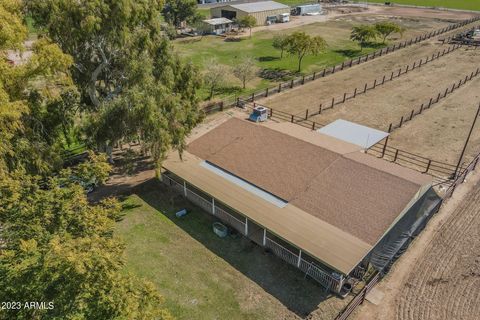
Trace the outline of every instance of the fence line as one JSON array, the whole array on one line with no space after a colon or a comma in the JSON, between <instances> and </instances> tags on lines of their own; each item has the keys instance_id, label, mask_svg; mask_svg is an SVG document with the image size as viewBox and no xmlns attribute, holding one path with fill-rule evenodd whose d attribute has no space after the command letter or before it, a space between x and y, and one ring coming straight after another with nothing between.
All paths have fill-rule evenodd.
<instances>
[{"instance_id":1,"label":"fence line","mask_svg":"<svg viewBox=\"0 0 480 320\"><path fill-rule=\"evenodd\" d=\"M336 320L345 320L348 318L358 305L362 305L365 300L366 296L372 289L380 280L381 278L380 273L376 272L372 277L367 283L366 285L354 298L335 319Z\"/></svg>"},{"instance_id":2,"label":"fence line","mask_svg":"<svg viewBox=\"0 0 480 320\"><path fill-rule=\"evenodd\" d=\"M301 256L294 253L279 244L270 238L266 237L265 246L270 249L271 249L274 254L283 260L296 267L303 271L307 276L309 276L315 280L321 285L328 290L331 290L337 292L339 291L343 281L340 279L336 279L326 272L319 267L315 265L315 263L304 260Z\"/></svg>"},{"instance_id":3,"label":"fence line","mask_svg":"<svg viewBox=\"0 0 480 320\"><path fill-rule=\"evenodd\" d=\"M459 185L465 182L467 175L471 172L475 170L480 159L480 152L470 163L467 167L462 170L461 171L446 191L443 199L447 199L451 197L458 186Z\"/></svg>"},{"instance_id":4,"label":"fence line","mask_svg":"<svg viewBox=\"0 0 480 320\"><path fill-rule=\"evenodd\" d=\"M237 99L253 102L257 99L267 97L273 94L287 90L306 83L306 82L321 78L366 62L406 47L432 38L451 31L480 20L480 16L477 16L446 27L429 32L411 39L400 42L365 55L360 56L356 58L345 61L340 64L325 68L319 72L315 72L309 75L298 77L287 82L280 83L274 87L272 87L252 93L248 96L240 97ZM227 108L235 106L235 99L231 98L230 99L209 105L204 110L207 114Z\"/></svg>"},{"instance_id":5,"label":"fence line","mask_svg":"<svg viewBox=\"0 0 480 320\"><path fill-rule=\"evenodd\" d=\"M465 78L460 79L458 83L454 82L451 87L447 87L444 91L440 92L436 97L432 97L429 101L421 104L417 109L413 109L406 115L402 116L397 124L390 123L389 128L389 133L396 129L400 128L407 122L411 120L415 117L419 115L424 111L431 108L431 107L439 102L439 101L444 99L450 94L461 87L474 78L478 76L480 72L480 68L475 69L477 70L471 72L470 74L465 76Z\"/></svg>"},{"instance_id":6,"label":"fence line","mask_svg":"<svg viewBox=\"0 0 480 320\"><path fill-rule=\"evenodd\" d=\"M386 74L379 78L375 78L371 85L367 82L364 86L351 90L351 92L345 92L342 96L329 99L303 111L306 115L307 118L321 114L326 111L334 108L335 106L346 103L348 100L355 99L356 97L367 93L367 91L373 90L408 73L442 57L462 47L462 45L455 45L438 52L426 57L426 59L421 59L405 66L405 70L403 67L398 70L393 71L389 74Z\"/></svg>"}]
</instances>

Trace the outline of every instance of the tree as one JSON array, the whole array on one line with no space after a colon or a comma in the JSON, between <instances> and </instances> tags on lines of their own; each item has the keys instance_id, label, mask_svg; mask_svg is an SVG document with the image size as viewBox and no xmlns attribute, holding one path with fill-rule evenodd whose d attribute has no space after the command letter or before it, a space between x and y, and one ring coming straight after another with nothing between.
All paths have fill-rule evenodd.
<instances>
[{"instance_id":1,"label":"tree","mask_svg":"<svg viewBox=\"0 0 480 320\"><path fill-rule=\"evenodd\" d=\"M238 23L241 28L249 28L250 34L250 39L252 35L252 29L257 23L256 19L252 16L247 15L245 16L244 16L239 19L238 18Z\"/></svg>"},{"instance_id":2,"label":"tree","mask_svg":"<svg viewBox=\"0 0 480 320\"><path fill-rule=\"evenodd\" d=\"M61 166L62 162L59 152L61 148L60 140L62 133L69 129L72 124L72 114L75 107L76 91L72 84L68 71L73 62L71 57L63 53L61 49L49 39L45 37L35 42L32 49L32 55L29 60L22 64L14 66L8 63L4 58L6 50L13 49L21 50L27 35L27 30L23 23L22 8L19 1L0 1L0 139L0 171L10 172L16 170L24 170L30 173L45 175L52 170Z\"/></svg>"},{"instance_id":3,"label":"tree","mask_svg":"<svg viewBox=\"0 0 480 320\"><path fill-rule=\"evenodd\" d=\"M288 38L286 35L282 34L280 35L276 35L274 36L272 46L276 49L281 51L280 59L281 58L282 60L284 52L288 47Z\"/></svg>"},{"instance_id":4,"label":"tree","mask_svg":"<svg viewBox=\"0 0 480 320\"><path fill-rule=\"evenodd\" d=\"M85 129L89 142L110 153L114 145L119 141L128 141L140 139L143 146L150 152L158 170L161 162L170 148L176 149L181 153L185 145L185 137L201 119L197 94L201 80L198 76L198 71L191 63L185 63L175 54L169 41L163 34L160 22L163 2L156 0L146 0L142 1L128 0L120 2L105 0L87 0L83 1L61 0L32 0L28 2L28 10L35 20L62 49L73 57L74 63L71 69L72 77L80 92L82 110L88 113L88 121Z\"/></svg>"},{"instance_id":5,"label":"tree","mask_svg":"<svg viewBox=\"0 0 480 320\"><path fill-rule=\"evenodd\" d=\"M386 41L387 37L394 33L398 33L403 34L404 30L401 26L393 22L387 21L382 21L384 22L379 22L374 25L375 28L378 33L382 38L384 44Z\"/></svg>"},{"instance_id":6,"label":"tree","mask_svg":"<svg viewBox=\"0 0 480 320\"><path fill-rule=\"evenodd\" d=\"M378 32L374 26L368 25L361 25L359 26L355 26L353 27L351 32L350 39L356 42L358 42L361 48L361 52L363 49L368 42L374 39L378 36Z\"/></svg>"},{"instance_id":7,"label":"tree","mask_svg":"<svg viewBox=\"0 0 480 320\"><path fill-rule=\"evenodd\" d=\"M204 64L203 81L205 85L209 90L209 99L212 99L215 91L219 86L220 84L225 82L227 75L229 71L228 67L222 64L220 64L216 58L211 58L206 60Z\"/></svg>"},{"instance_id":8,"label":"tree","mask_svg":"<svg viewBox=\"0 0 480 320\"><path fill-rule=\"evenodd\" d=\"M298 67L297 71L300 72L303 59L307 54L317 55L325 49L327 45L325 40L319 36L313 37L309 36L304 32L295 32L287 37L287 41L288 45L287 50L290 54L296 55L298 59Z\"/></svg>"},{"instance_id":9,"label":"tree","mask_svg":"<svg viewBox=\"0 0 480 320\"><path fill-rule=\"evenodd\" d=\"M89 203L82 188L77 184L61 185L55 177L46 182L21 172L17 172L10 174L0 174L0 225L2 225L2 249L0 255L0 301L22 301L21 310L1 310L0 319L170 319L168 312L161 308L163 300L152 285L134 277L124 270L123 252L124 246L120 240L113 236L115 221L119 219L121 207L115 200L107 199L94 206ZM28 301L45 302L49 308L45 309L23 308L23 304Z\"/></svg>"},{"instance_id":10,"label":"tree","mask_svg":"<svg viewBox=\"0 0 480 320\"><path fill-rule=\"evenodd\" d=\"M258 72L258 67L257 67L255 62L252 58L248 57L244 57L239 63L237 63L233 69L233 75L241 81L244 89L246 88L246 82L251 80L255 77Z\"/></svg>"},{"instance_id":11,"label":"tree","mask_svg":"<svg viewBox=\"0 0 480 320\"><path fill-rule=\"evenodd\" d=\"M197 11L197 1L193 0L166 0L162 12L166 22L176 27L179 27L183 21L188 21L186 22L192 23L200 19L200 17Z\"/></svg>"}]
</instances>

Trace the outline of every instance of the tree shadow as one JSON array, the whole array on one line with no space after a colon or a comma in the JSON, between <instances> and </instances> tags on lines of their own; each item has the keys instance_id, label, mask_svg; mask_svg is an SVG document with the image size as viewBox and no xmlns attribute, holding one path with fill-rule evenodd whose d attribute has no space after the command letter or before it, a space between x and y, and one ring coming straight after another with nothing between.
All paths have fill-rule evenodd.
<instances>
[{"instance_id":1,"label":"tree shadow","mask_svg":"<svg viewBox=\"0 0 480 320\"><path fill-rule=\"evenodd\" d=\"M262 70L261 71L259 75L259 76L264 79L268 80L279 81L285 81L289 80L296 75L296 73L289 70L278 68L266 68Z\"/></svg>"},{"instance_id":2,"label":"tree shadow","mask_svg":"<svg viewBox=\"0 0 480 320\"><path fill-rule=\"evenodd\" d=\"M243 90L241 87L237 86L227 86L223 87L220 87L216 89L215 90L215 95L224 95L226 96L237 95L241 94Z\"/></svg>"},{"instance_id":3,"label":"tree shadow","mask_svg":"<svg viewBox=\"0 0 480 320\"><path fill-rule=\"evenodd\" d=\"M306 279L301 271L285 262L252 241L235 232L222 239L217 237L212 230L212 223L216 220L214 216L206 213L188 201L182 196L171 191L157 180L153 179L136 188L135 192L141 199L164 215L193 238L201 243L207 248L257 284L278 300L291 311L303 319L308 318L312 312L319 308L319 304L328 300L337 298L311 279ZM187 209L188 213L185 217L177 218L174 213L182 209Z\"/></svg>"},{"instance_id":4,"label":"tree shadow","mask_svg":"<svg viewBox=\"0 0 480 320\"><path fill-rule=\"evenodd\" d=\"M352 58L357 57L362 54L362 51L359 49L341 49L337 50L334 50L334 52L341 55L345 57Z\"/></svg>"},{"instance_id":5,"label":"tree shadow","mask_svg":"<svg viewBox=\"0 0 480 320\"><path fill-rule=\"evenodd\" d=\"M280 60L280 57L272 56L261 56L263 57L259 57L256 59L260 62L264 62L275 61Z\"/></svg>"}]
</instances>

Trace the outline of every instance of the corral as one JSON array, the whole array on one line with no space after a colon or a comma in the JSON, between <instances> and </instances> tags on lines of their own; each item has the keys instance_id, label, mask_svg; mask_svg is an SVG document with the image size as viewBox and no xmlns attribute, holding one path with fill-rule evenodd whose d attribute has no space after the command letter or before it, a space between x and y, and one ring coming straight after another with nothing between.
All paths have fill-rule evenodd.
<instances>
[{"instance_id":1,"label":"corral","mask_svg":"<svg viewBox=\"0 0 480 320\"><path fill-rule=\"evenodd\" d=\"M364 274L369 266L381 271L386 270L406 243L405 234L415 235L438 208L439 199L431 189L432 177L381 160L363 153L361 147L292 124L270 122L263 125L256 125L234 117L191 142L180 160L177 155L171 154L164 164L163 181L180 192L186 197L260 245L270 249L278 256L301 270L328 289L339 293L346 282L350 282Z\"/></svg>"},{"instance_id":2,"label":"corral","mask_svg":"<svg viewBox=\"0 0 480 320\"><path fill-rule=\"evenodd\" d=\"M340 119L344 119L385 131L391 132L387 148L401 149L429 160L444 163L443 167L455 167L465 142L479 102L479 83L480 51L472 47L450 44L435 38L375 59L368 63L359 65L307 83L291 90L287 90L256 102L280 112L294 115L297 123L301 124L302 119L316 122L319 127ZM474 130L462 162L468 164L480 151L480 130ZM438 178L450 178L453 172L449 169L444 172L431 173ZM426 163L420 170L429 170ZM381 151L381 147L377 147L372 151ZM476 24L471 24L466 28L471 28Z\"/></svg>"}]
</instances>

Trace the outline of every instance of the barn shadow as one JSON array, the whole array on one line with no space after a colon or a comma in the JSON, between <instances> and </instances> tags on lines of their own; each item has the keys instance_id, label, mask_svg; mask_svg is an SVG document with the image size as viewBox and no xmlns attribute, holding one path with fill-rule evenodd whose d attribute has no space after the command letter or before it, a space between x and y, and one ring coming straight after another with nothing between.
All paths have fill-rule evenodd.
<instances>
[{"instance_id":1,"label":"barn shadow","mask_svg":"<svg viewBox=\"0 0 480 320\"><path fill-rule=\"evenodd\" d=\"M273 296L291 311L303 319L309 318L312 312L318 309L320 304L331 299L338 299L337 297L325 291L325 289L311 279L306 279L301 271L283 261L238 233L232 232L225 238L219 238L212 232L212 224L216 219L186 200L182 196L171 191L157 180L153 179L135 188L134 192L145 202L163 214L179 227L189 234L193 238L201 243L212 252L221 258ZM187 209L188 213L186 217L178 218L174 214L182 209Z\"/></svg>"}]
</instances>

